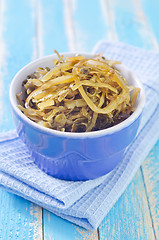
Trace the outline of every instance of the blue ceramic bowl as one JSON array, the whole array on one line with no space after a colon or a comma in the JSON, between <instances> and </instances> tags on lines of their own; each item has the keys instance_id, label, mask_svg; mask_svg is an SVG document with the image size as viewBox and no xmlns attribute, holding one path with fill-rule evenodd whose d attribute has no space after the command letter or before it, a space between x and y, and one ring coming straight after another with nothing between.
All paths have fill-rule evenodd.
<instances>
[{"instance_id":1,"label":"blue ceramic bowl","mask_svg":"<svg viewBox=\"0 0 159 240\"><path fill-rule=\"evenodd\" d=\"M50 55L34 61L27 65L18 72L11 83L10 90L10 100L17 133L30 150L35 161L39 168L46 172L48 174L57 178L68 180L75 180L73 181L94 179L106 174L113 170L122 159L126 148L133 140L137 132L145 100L145 96L143 86L133 74L125 66L121 65L116 66L121 70L123 75L127 80L129 85L133 85L140 88L141 91L136 104L136 109L130 117L117 125L104 130L85 133L78 133L62 132L43 127L27 118L18 108L17 105L16 94L20 92L22 89L21 85L23 80L27 77L27 75L35 71L39 67L53 67L53 62L52 60L56 58L56 55ZM73 53L64 53L64 56L71 56L76 55ZM88 58L93 56L90 54L81 54Z\"/></svg>"}]
</instances>

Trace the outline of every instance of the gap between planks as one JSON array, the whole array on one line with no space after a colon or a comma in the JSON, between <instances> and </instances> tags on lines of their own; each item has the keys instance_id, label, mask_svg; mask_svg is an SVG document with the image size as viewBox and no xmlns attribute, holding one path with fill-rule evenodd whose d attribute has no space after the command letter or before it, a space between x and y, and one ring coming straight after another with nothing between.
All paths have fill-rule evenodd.
<instances>
[{"instance_id":1,"label":"gap between planks","mask_svg":"<svg viewBox=\"0 0 159 240\"><path fill-rule=\"evenodd\" d=\"M150 203L148 198L147 187L145 181L143 170L141 165L140 170L143 181L145 191L147 203L149 210L151 221L154 234L155 240L157 240L155 230L154 224L151 211Z\"/></svg>"},{"instance_id":2,"label":"gap between planks","mask_svg":"<svg viewBox=\"0 0 159 240\"><path fill-rule=\"evenodd\" d=\"M31 3L32 11L32 16L34 24L35 28L34 26L35 32L35 36L33 40L34 47L33 51L33 55L32 56L33 60L37 58L39 58L43 56L43 44L42 33L43 35L42 28L43 24L42 23L42 10L40 1L36 0L31 0L30 3ZM39 206L36 206L39 208L37 208L39 212L35 215L40 215L41 221L40 221L38 217L38 222L39 226L37 226L38 231L37 235L38 233L37 237L35 236L34 235L34 240L43 240L44 238L44 234L43 217L43 208ZM41 225L41 229L40 227Z\"/></svg>"}]
</instances>

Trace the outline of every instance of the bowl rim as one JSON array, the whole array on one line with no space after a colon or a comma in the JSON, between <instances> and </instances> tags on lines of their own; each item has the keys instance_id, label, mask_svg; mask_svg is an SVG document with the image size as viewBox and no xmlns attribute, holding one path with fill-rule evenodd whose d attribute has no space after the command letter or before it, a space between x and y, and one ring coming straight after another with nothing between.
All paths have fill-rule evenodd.
<instances>
[{"instance_id":1,"label":"bowl rim","mask_svg":"<svg viewBox=\"0 0 159 240\"><path fill-rule=\"evenodd\" d=\"M88 138L99 137L105 135L109 135L119 131L129 126L130 125L139 117L143 110L145 103L145 92L144 87L143 85L135 75L128 67L123 64L119 65L128 72L132 74L131 75L141 90L140 93L140 100L137 107L133 113L126 119L120 123L114 126L110 127L109 128L96 131L88 132L83 132L79 133L75 132L62 132L57 130L44 127L31 120L23 114L17 106L17 105L14 94L13 90L13 86L14 86L19 75L28 68L38 63L43 63L43 61L48 60L52 60L58 57L57 56L56 54L51 54L53 55L48 55L37 59L32 61L19 70L14 77L11 82L9 90L9 97L10 103L12 107L15 112L19 117L21 119L35 129L39 130L39 131L47 134L54 135L62 137L75 138ZM65 56L72 56L76 54L81 54L87 57L96 55L92 53L78 52L62 52L64 53L59 53Z\"/></svg>"}]
</instances>

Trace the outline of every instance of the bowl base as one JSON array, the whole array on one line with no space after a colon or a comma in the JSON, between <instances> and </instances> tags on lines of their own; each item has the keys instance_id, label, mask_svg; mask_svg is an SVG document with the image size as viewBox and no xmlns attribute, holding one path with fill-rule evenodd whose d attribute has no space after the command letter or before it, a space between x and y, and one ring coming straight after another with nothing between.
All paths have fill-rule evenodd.
<instances>
[{"instance_id":1,"label":"bowl base","mask_svg":"<svg viewBox=\"0 0 159 240\"><path fill-rule=\"evenodd\" d=\"M35 160L34 160L36 165L43 171L48 174L56 178L63 179L61 180L76 181L81 181L92 180L102 176L112 171L118 164L122 160L124 152L124 148L123 150L109 157L102 159L98 160L94 159L94 160L87 159L81 156L80 154L76 153L71 153L66 156L64 156L61 158L50 158L34 152L32 155Z\"/></svg>"}]
</instances>

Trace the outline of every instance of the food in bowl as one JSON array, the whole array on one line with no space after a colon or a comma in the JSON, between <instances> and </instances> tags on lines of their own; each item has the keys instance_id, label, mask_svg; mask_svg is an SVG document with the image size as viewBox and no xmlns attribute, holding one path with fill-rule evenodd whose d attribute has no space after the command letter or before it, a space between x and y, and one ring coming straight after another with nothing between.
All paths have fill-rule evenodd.
<instances>
[{"instance_id":1,"label":"food in bowl","mask_svg":"<svg viewBox=\"0 0 159 240\"><path fill-rule=\"evenodd\" d=\"M116 67L119 62L105 59L102 55L96 55L91 58L87 58L81 55L65 57L57 52L58 58L54 60L54 65L52 68L46 67L38 67L35 72L29 74L27 78L23 82L23 89L26 90L22 100L21 98L22 92L18 93L17 96L19 103L18 107L28 118L45 127L64 132L87 132L105 129L113 126L121 122L130 116L134 112L136 100L141 89L133 86L128 86L127 81Z\"/></svg>"},{"instance_id":2,"label":"food in bowl","mask_svg":"<svg viewBox=\"0 0 159 240\"><path fill-rule=\"evenodd\" d=\"M16 96L17 93L23 92L21 99L25 99L24 89L22 85L23 80L27 78L28 74L35 73L38 67L45 69L47 65L52 70L54 60L57 60L57 55L53 54L53 55L43 57L32 62L22 68L15 76L11 83L9 97L16 129L19 136L26 145L31 154L32 157L39 168L52 176L61 179L77 181L94 179L104 175L111 171L120 163L124 156L125 150L135 137L139 126L145 102L145 98L144 87L137 77L127 67L122 64L115 65L115 68L119 69L122 75L127 81L127 86L133 86L140 89L135 105L135 110L128 118L116 125L102 130L86 132L64 132L55 130L36 123L23 114L21 110L17 107L18 103ZM77 53L88 59L94 58L94 54L84 53ZM65 59L76 56L76 53L63 53Z\"/></svg>"}]
</instances>

